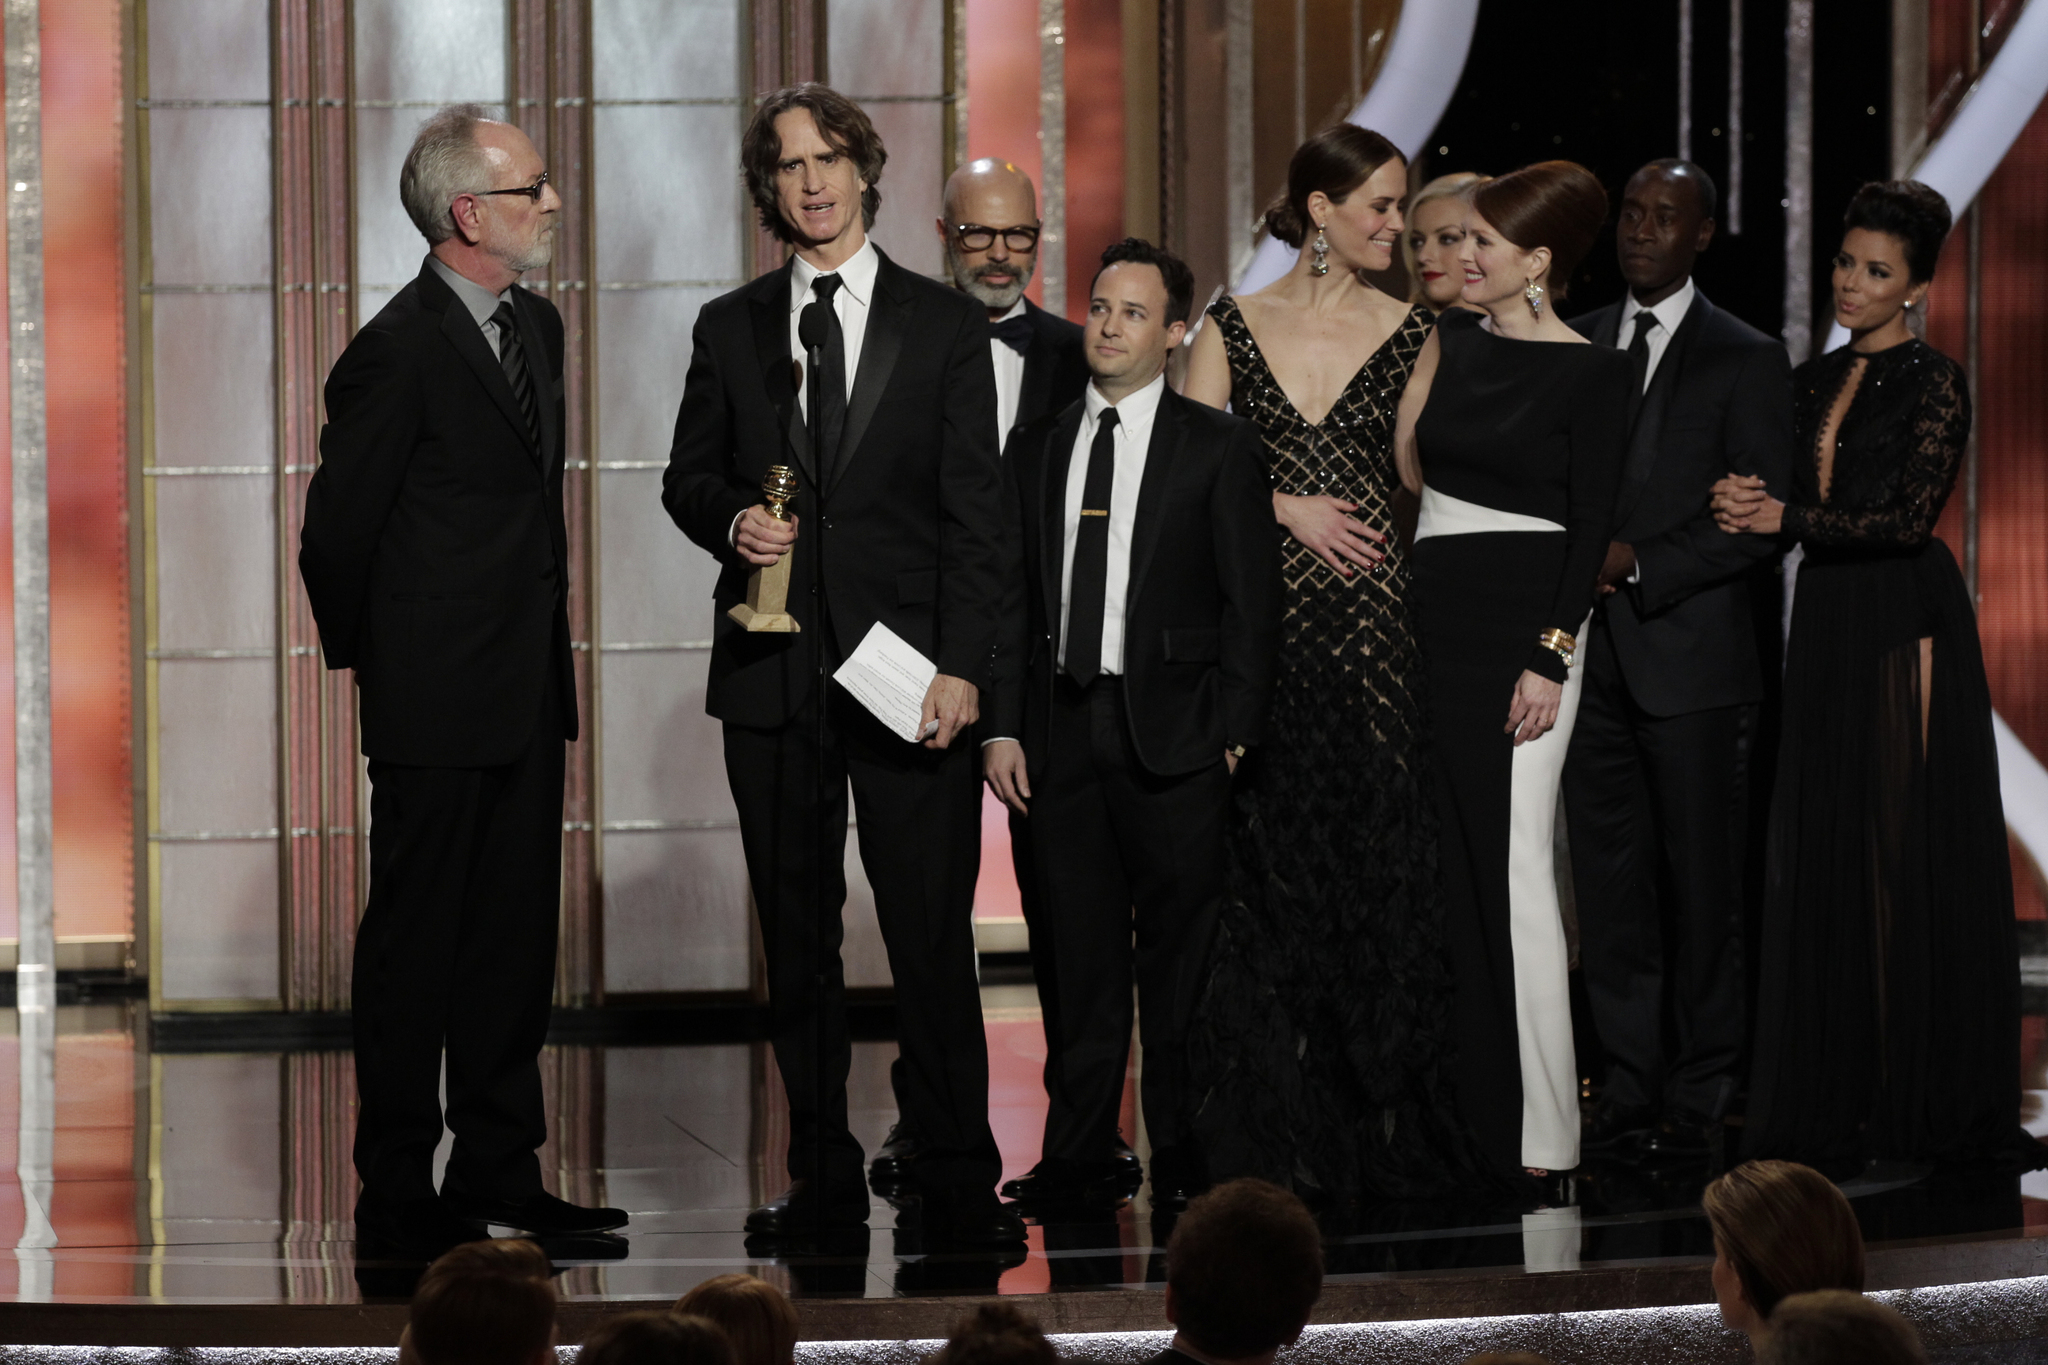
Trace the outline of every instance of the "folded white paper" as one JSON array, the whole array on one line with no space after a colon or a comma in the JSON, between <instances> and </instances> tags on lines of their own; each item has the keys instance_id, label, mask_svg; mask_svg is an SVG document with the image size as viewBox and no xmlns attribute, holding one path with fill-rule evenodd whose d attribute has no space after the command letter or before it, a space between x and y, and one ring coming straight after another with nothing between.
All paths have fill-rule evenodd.
<instances>
[{"instance_id":1,"label":"folded white paper","mask_svg":"<svg viewBox=\"0 0 2048 1365\"><path fill-rule=\"evenodd\" d=\"M936 665L883 624L878 621L833 677L882 722L907 742L917 742L924 737L920 732L924 699L936 674Z\"/></svg>"}]
</instances>

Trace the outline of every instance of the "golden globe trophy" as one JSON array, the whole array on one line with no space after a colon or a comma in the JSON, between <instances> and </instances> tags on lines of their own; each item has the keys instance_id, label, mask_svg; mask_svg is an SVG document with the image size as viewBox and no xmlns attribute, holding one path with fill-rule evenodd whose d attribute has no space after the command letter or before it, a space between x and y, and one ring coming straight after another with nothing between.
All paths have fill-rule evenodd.
<instances>
[{"instance_id":1,"label":"golden globe trophy","mask_svg":"<svg viewBox=\"0 0 2048 1365\"><path fill-rule=\"evenodd\" d=\"M774 564L757 568L750 577L746 600L730 609L728 615L750 632L799 633L800 625L786 610L790 568L790 553L785 552ZM798 486L793 470L787 465L770 466L762 485L762 493L769 515L778 521L788 522L786 504L797 494Z\"/></svg>"}]
</instances>

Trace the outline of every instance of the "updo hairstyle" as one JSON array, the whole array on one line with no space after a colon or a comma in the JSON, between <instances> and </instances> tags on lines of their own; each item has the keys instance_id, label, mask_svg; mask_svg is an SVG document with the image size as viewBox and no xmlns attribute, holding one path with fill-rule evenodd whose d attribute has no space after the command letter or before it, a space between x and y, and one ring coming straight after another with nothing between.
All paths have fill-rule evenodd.
<instances>
[{"instance_id":1,"label":"updo hairstyle","mask_svg":"<svg viewBox=\"0 0 2048 1365\"><path fill-rule=\"evenodd\" d=\"M1347 123L1338 123L1315 134L1301 145L1290 158L1286 191L1265 211L1264 222L1271 235L1290 246L1300 248L1314 228L1307 201L1318 190L1339 205L1388 161L1403 159L1400 150L1381 134Z\"/></svg>"},{"instance_id":2,"label":"updo hairstyle","mask_svg":"<svg viewBox=\"0 0 2048 1365\"><path fill-rule=\"evenodd\" d=\"M1892 236L1904 246L1911 284L1925 283L1934 277L1943 243L1953 226L1949 204L1940 193L1924 183L1908 180L1865 183L1852 198L1844 217L1844 232L1860 228Z\"/></svg>"},{"instance_id":3,"label":"updo hairstyle","mask_svg":"<svg viewBox=\"0 0 2048 1365\"><path fill-rule=\"evenodd\" d=\"M1470 199L1480 215L1513 244L1525 252L1547 247L1552 255L1546 287L1554 300L1566 298L1570 277L1600 233L1608 212L1608 196L1595 176L1581 164L1563 160L1551 160L1527 166L1475 187Z\"/></svg>"}]
</instances>

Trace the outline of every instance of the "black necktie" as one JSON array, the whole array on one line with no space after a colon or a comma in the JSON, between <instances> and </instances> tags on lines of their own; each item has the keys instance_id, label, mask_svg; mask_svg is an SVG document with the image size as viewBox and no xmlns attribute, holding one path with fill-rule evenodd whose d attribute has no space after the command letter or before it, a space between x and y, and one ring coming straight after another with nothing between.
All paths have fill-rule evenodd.
<instances>
[{"instance_id":1,"label":"black necktie","mask_svg":"<svg viewBox=\"0 0 2048 1365\"><path fill-rule=\"evenodd\" d=\"M1033 331L1029 318L1023 314L990 324L991 339L1000 342L1022 355L1027 352L1033 336Z\"/></svg>"},{"instance_id":2,"label":"black necktie","mask_svg":"<svg viewBox=\"0 0 2048 1365\"><path fill-rule=\"evenodd\" d=\"M1086 472L1070 582L1065 670L1083 688L1091 684L1101 672L1110 513L1115 458L1114 437L1119 415L1111 406L1100 413Z\"/></svg>"},{"instance_id":3,"label":"black necktie","mask_svg":"<svg viewBox=\"0 0 2048 1365\"><path fill-rule=\"evenodd\" d=\"M846 414L846 368L844 332L833 305L835 295L844 282L835 272L814 277L811 287L817 302L808 306L822 309L826 322L827 339L813 377L814 381L809 394L809 414L819 466L818 476L824 488L830 488L834 481Z\"/></svg>"},{"instance_id":4,"label":"black necktie","mask_svg":"<svg viewBox=\"0 0 2048 1365\"><path fill-rule=\"evenodd\" d=\"M1639 397L1644 392L1649 371L1649 348L1647 337L1649 329L1657 324L1657 319L1651 311L1645 310L1636 314L1634 334L1627 348L1632 370L1633 382L1632 397Z\"/></svg>"},{"instance_id":5,"label":"black necktie","mask_svg":"<svg viewBox=\"0 0 2048 1365\"><path fill-rule=\"evenodd\" d=\"M500 363L525 421L527 433L537 451L540 446L540 430L536 395L529 368L520 339L514 311L510 299L500 302L491 319L499 338L498 354Z\"/></svg>"}]
</instances>

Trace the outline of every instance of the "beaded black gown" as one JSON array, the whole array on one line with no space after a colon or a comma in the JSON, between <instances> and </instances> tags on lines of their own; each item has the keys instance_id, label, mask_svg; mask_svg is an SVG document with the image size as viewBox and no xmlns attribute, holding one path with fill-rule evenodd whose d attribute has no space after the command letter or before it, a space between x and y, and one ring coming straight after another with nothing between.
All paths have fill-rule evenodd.
<instances>
[{"instance_id":1,"label":"beaded black gown","mask_svg":"<svg viewBox=\"0 0 2048 1365\"><path fill-rule=\"evenodd\" d=\"M1451 979L1440 922L1435 816L1426 766L1420 656L1408 606L1410 576L1405 552L1390 539L1384 568L1348 580L1291 537L1283 547L1284 626L1267 740L1238 772L1228 854L1229 886L1190 1043L1195 1132L1211 1178L1259 1175L1326 1207L1468 1192L1485 1181L1476 1150L1459 1129L1449 1069ZM1435 320L1417 307L1358 371L1324 420L1311 426L1284 395L1232 298L1210 307L1231 364L1231 408L1261 428L1274 489L1291 494L1332 494L1357 504L1356 519L1392 535L1397 487L1392 433L1400 394Z\"/></svg>"},{"instance_id":2,"label":"beaded black gown","mask_svg":"<svg viewBox=\"0 0 2048 1365\"><path fill-rule=\"evenodd\" d=\"M1842 347L1795 371L1796 430L1802 447L1782 535L1803 545L1786 648L1780 747L1767 849L1756 1037L1744 1153L1833 1166L1876 1158L2025 1167L2048 1164L2048 1152L2019 1127L2019 987L2012 889L1988 686L1971 598L1949 548L1932 533L1957 476L1971 421L1965 377L1952 360L1915 339L1867 356ZM1831 407L1853 385L1824 488L1819 447Z\"/></svg>"}]
</instances>

